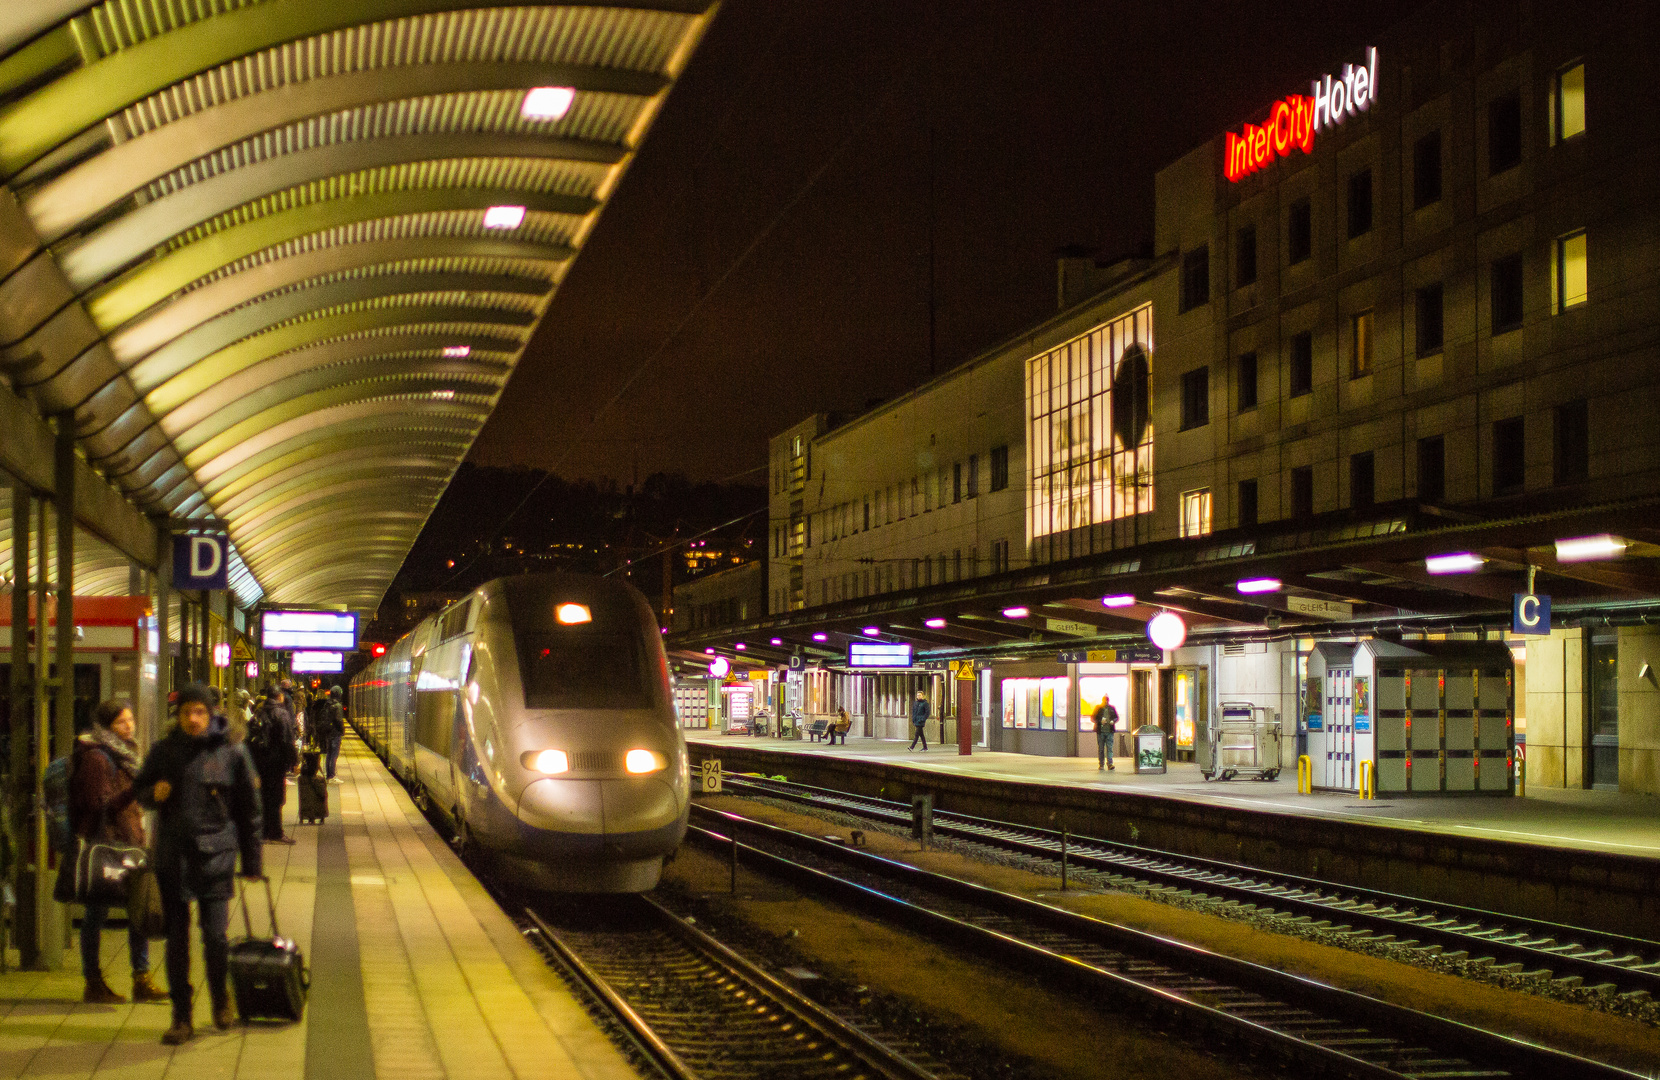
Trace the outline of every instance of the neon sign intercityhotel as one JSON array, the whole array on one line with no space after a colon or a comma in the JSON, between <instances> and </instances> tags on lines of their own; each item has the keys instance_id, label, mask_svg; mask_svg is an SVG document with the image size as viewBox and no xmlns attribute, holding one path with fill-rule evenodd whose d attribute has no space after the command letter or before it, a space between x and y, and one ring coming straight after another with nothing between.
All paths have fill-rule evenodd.
<instances>
[{"instance_id":1,"label":"neon sign intercityhotel","mask_svg":"<svg viewBox=\"0 0 1660 1080\"><path fill-rule=\"evenodd\" d=\"M1311 96L1293 95L1275 103L1262 126L1246 124L1242 134L1227 133L1225 175L1234 183L1265 167L1278 157L1285 157L1294 149L1310 154L1316 132L1342 123L1349 117L1368 110L1377 93L1377 49L1369 46L1365 66L1344 65L1340 76L1329 75L1312 83Z\"/></svg>"}]
</instances>

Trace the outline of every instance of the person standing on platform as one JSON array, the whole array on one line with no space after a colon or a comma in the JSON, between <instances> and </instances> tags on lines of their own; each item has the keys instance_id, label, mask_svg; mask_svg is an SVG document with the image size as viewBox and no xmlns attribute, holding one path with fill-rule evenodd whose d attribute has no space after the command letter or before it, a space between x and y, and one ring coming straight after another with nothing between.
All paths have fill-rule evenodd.
<instances>
[{"instance_id":1,"label":"person standing on platform","mask_svg":"<svg viewBox=\"0 0 1660 1080\"><path fill-rule=\"evenodd\" d=\"M928 748L925 730L925 726L930 714L930 706L925 692L919 690L911 707L911 721L914 731L914 735L908 749L915 749L919 739L922 745L922 750L927 752Z\"/></svg>"},{"instance_id":2,"label":"person standing on platform","mask_svg":"<svg viewBox=\"0 0 1660 1080\"><path fill-rule=\"evenodd\" d=\"M344 694L339 686L331 687L327 695L318 695L312 702L308 712L307 725L311 733L312 743L325 754L326 776L329 783L339 783L336 774L336 766L342 743L344 731L344 721L341 700Z\"/></svg>"},{"instance_id":3,"label":"person standing on platform","mask_svg":"<svg viewBox=\"0 0 1660 1080\"><path fill-rule=\"evenodd\" d=\"M167 1045L181 1045L193 1036L193 988L190 984L190 902L196 901L213 1023L225 1031L235 1020L228 993L228 913L239 853L243 878L258 881L263 871L258 831L260 819L257 779L245 748L229 743L223 719L212 716L207 686L194 682L179 692L176 725L152 748L133 782L140 804L158 811L155 867L167 928L166 960L173 1021L160 1040Z\"/></svg>"},{"instance_id":4,"label":"person standing on platform","mask_svg":"<svg viewBox=\"0 0 1660 1080\"><path fill-rule=\"evenodd\" d=\"M298 764L296 723L285 693L280 687L272 692L251 723L247 742L248 748L258 772L263 816L263 835L266 842L294 843L293 838L284 834L282 823L282 809L285 803L287 777Z\"/></svg>"},{"instance_id":5,"label":"person standing on platform","mask_svg":"<svg viewBox=\"0 0 1660 1080\"><path fill-rule=\"evenodd\" d=\"M134 740L135 721L132 709L122 701L106 701L96 707L91 728L78 736L73 746L69 780L69 814L73 834L92 842L143 847L146 839L141 807L137 804L134 780L141 766L138 744ZM87 903L79 932L84 982L83 1003L120 1004L127 1000L110 988L103 978L100 961L101 933L109 915L110 905ZM128 941L134 1003L167 1000L167 993L155 985L149 970L149 942L140 923L130 919Z\"/></svg>"},{"instance_id":6,"label":"person standing on platform","mask_svg":"<svg viewBox=\"0 0 1660 1080\"><path fill-rule=\"evenodd\" d=\"M1098 770L1114 771L1113 747L1119 716L1115 706L1104 696L1093 712L1093 720L1096 732L1098 745Z\"/></svg>"}]
</instances>

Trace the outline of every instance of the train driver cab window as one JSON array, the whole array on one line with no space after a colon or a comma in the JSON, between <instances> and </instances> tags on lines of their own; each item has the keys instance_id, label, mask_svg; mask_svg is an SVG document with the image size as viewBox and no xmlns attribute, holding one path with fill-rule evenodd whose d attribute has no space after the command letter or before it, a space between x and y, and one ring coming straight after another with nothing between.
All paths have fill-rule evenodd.
<instances>
[{"instance_id":1,"label":"train driver cab window","mask_svg":"<svg viewBox=\"0 0 1660 1080\"><path fill-rule=\"evenodd\" d=\"M642 709L654 706L651 665L632 622L626 628L608 629L597 622L545 629L521 630L516 632L526 708L585 709Z\"/></svg>"}]
</instances>

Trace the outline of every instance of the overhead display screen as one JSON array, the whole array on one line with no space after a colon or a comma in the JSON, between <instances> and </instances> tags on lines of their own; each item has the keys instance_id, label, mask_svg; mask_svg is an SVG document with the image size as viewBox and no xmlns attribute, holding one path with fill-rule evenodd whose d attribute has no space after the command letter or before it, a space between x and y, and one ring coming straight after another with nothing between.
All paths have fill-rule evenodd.
<instances>
[{"instance_id":1,"label":"overhead display screen","mask_svg":"<svg viewBox=\"0 0 1660 1080\"><path fill-rule=\"evenodd\" d=\"M291 670L296 673L341 673L343 669L343 654L339 652L302 650L292 653Z\"/></svg>"},{"instance_id":2,"label":"overhead display screen","mask_svg":"<svg viewBox=\"0 0 1660 1080\"><path fill-rule=\"evenodd\" d=\"M311 650L352 651L357 648L357 618L356 613L317 611L267 610L261 613L261 643L263 648L273 650L307 649Z\"/></svg>"},{"instance_id":3,"label":"overhead display screen","mask_svg":"<svg viewBox=\"0 0 1660 1080\"><path fill-rule=\"evenodd\" d=\"M909 668L912 663L912 646L904 643L870 642L853 641L848 644L847 666L855 668Z\"/></svg>"}]
</instances>

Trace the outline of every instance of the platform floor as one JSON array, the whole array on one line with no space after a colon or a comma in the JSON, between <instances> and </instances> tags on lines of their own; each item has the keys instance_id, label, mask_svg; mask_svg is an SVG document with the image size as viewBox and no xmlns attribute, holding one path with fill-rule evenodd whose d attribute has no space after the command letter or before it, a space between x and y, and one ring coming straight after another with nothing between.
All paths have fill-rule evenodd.
<instances>
[{"instance_id":1,"label":"platform floor","mask_svg":"<svg viewBox=\"0 0 1660 1080\"><path fill-rule=\"evenodd\" d=\"M278 892L278 916L283 932L300 943L314 974L306 1016L298 1024L238 1027L219 1034L212 1026L196 947L196 1039L176 1050L158 1042L171 1017L168 1004L82 1006L78 953L72 945L64 971L0 973L0 1077L82 1077L183 1080L362 1080L437 1080L452 1077L470 1080L634 1080L638 1076L562 983L417 811L404 791L358 739L349 733L339 766L343 784L331 787L331 817L321 826L296 824L297 795L291 786L284 814L297 845L265 845L266 870ZM105 930L102 958L107 980L122 995L131 989L125 929ZM248 892L256 932L266 923L263 896ZM163 943L153 942L152 966L161 982ZM232 907L232 940L242 934L242 912Z\"/></svg>"},{"instance_id":2,"label":"platform floor","mask_svg":"<svg viewBox=\"0 0 1660 1080\"><path fill-rule=\"evenodd\" d=\"M1131 758L1119 756L1115 772L1098 772L1095 758L1044 757L974 749L972 756L960 756L955 744L910 752L905 741L850 737L845 745L687 730L688 741L713 746L730 745L805 754L825 754L1024 783L1086 787L1306 816L1345 818L1437 833L1454 833L1596 851L1660 858L1660 797L1612 792L1532 788L1525 797L1440 796L1360 800L1350 793L1297 794L1294 770L1271 782L1244 780L1206 782L1194 763L1172 762L1164 774L1135 774Z\"/></svg>"}]
</instances>

